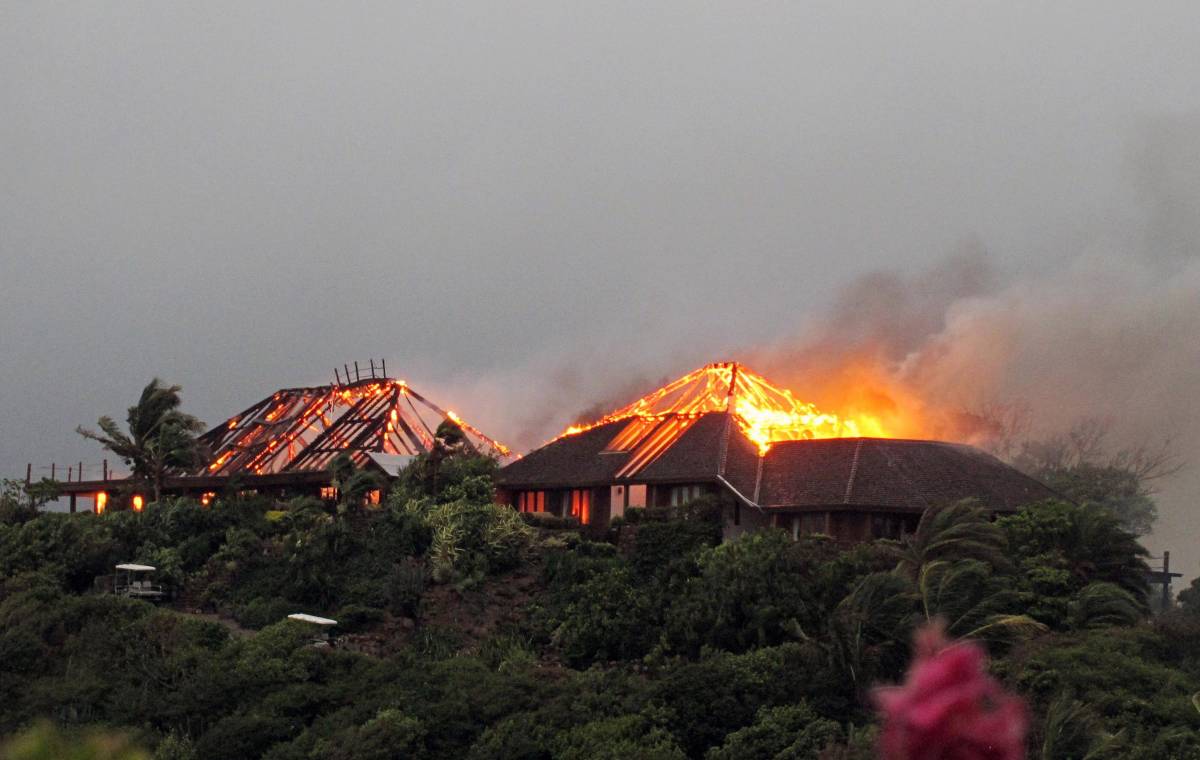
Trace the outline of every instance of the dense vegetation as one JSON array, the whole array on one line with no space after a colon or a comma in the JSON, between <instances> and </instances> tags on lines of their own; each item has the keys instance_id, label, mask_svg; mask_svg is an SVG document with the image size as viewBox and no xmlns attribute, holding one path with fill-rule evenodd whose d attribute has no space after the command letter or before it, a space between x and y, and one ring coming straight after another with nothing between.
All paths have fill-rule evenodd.
<instances>
[{"instance_id":1,"label":"dense vegetation","mask_svg":"<svg viewBox=\"0 0 1200 760\"><path fill-rule=\"evenodd\" d=\"M930 512L907 540L841 548L819 535L794 542L784 532L768 531L722 544L711 506L701 500L678 512L635 513L611 535L584 537L576 527L545 515L529 521L490 502L493 462L450 447L415 461L378 509L362 506L353 469L339 475L351 496L336 508L310 499L279 505L231 494L207 507L177 499L100 516L39 513L23 488L9 486L0 508L0 734L26 733L9 756L39 758L79 731L80 757L241 758L860 758L872 756L874 718L867 696L872 685L899 680L908 661L911 630L922 621L940 616L953 634L986 641L998 676L1028 699L1035 717L1029 755L1035 758L1129 757L1200 758L1200 615L1187 593L1181 610L1148 619L1142 547L1103 508L1051 502L994 522L971 503ZM97 582L120 560L153 563L177 593L173 604L156 606L97 592ZM300 610L340 620L335 647L314 647L311 627L284 618ZM86 736L97 729L119 731L148 754Z\"/></svg>"}]
</instances>

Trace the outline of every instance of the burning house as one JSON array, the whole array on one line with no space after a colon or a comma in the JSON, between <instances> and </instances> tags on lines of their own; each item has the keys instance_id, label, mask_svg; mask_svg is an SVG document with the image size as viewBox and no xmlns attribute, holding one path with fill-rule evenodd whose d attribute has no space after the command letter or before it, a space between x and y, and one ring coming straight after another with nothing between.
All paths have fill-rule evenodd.
<instances>
[{"instance_id":1,"label":"burning house","mask_svg":"<svg viewBox=\"0 0 1200 760\"><path fill-rule=\"evenodd\" d=\"M499 470L498 499L522 511L545 511L602 527L629 508L680 505L705 494L716 498L722 508L726 537L769 525L783 527L794 534L824 533L846 543L912 532L925 508L973 497L995 512L1010 512L1032 502L1056 496L1049 488L976 448L954 443L884 438L872 419L846 420L819 411L735 362L705 366L590 424L570 427L554 440Z\"/></svg>"},{"instance_id":2,"label":"burning house","mask_svg":"<svg viewBox=\"0 0 1200 760\"><path fill-rule=\"evenodd\" d=\"M335 371L336 382L328 385L281 389L201 435L199 441L204 460L192 470L172 472L163 485L165 494L193 496L205 503L229 488L286 497L311 495L326 499L337 498L330 465L341 453L349 456L357 467L376 471L391 479L414 456L433 448L437 426L449 422L461 430L467 447L502 458L511 456L508 448L413 389L404 381L386 376L386 365L372 362L369 371L342 374ZM92 498L95 511L103 511L112 494L120 493L137 510L143 502L142 485L129 478L110 477L106 467L101 480L76 480L62 484L62 490L74 507L77 497Z\"/></svg>"}]
</instances>

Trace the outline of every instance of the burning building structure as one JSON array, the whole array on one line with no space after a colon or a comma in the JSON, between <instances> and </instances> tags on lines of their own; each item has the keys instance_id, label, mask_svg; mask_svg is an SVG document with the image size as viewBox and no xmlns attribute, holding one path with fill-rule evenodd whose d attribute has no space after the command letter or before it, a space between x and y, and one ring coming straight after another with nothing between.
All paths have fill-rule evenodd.
<instances>
[{"instance_id":1,"label":"burning building structure","mask_svg":"<svg viewBox=\"0 0 1200 760\"><path fill-rule=\"evenodd\" d=\"M722 510L726 537L770 525L785 528L794 534L823 533L845 543L910 533L926 508L973 497L994 512L1008 512L1057 494L1036 480L971 446L946 442L884 438L879 422L871 418L846 419L823 413L737 363L715 363L696 370L589 424L572 426L552 441L499 470L497 499L522 511L546 511L600 527L632 507L678 506L707 494L717 500Z\"/></svg>"},{"instance_id":2,"label":"burning building structure","mask_svg":"<svg viewBox=\"0 0 1200 760\"><path fill-rule=\"evenodd\" d=\"M393 478L415 455L432 450L438 426L448 422L461 430L466 446L502 459L511 455L510 449L410 387L405 381L388 377L385 364L372 361L367 372L345 370L345 378L335 370L336 382L328 385L280 389L198 437L203 460L191 470L171 472L162 489L167 494L195 497L205 503L228 489L287 497L311 495L329 500L337 497L330 466L339 455L347 454L358 468L376 471L386 478ZM145 485L131 478L110 477L106 467L101 480L74 480L61 485L73 508L78 497L92 498L95 511L103 511L112 494L121 494L137 510L144 502Z\"/></svg>"}]
</instances>

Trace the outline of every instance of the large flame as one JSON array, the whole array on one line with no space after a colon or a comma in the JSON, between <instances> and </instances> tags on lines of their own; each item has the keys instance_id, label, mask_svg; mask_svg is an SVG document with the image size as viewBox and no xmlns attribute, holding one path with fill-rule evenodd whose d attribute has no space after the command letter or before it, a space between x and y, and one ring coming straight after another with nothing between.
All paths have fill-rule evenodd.
<instances>
[{"instance_id":1,"label":"large flame","mask_svg":"<svg viewBox=\"0 0 1200 760\"><path fill-rule=\"evenodd\" d=\"M695 418L710 412L730 412L746 436L765 454L774 442L823 438L858 437L883 437L888 434L880 417L864 413L846 417L821 412L812 404L796 400L790 391L775 386L737 362L712 363L696 370L645 396L633 403L589 424L570 426L562 435L573 435L604 424L636 417L647 420L661 420L671 417Z\"/></svg>"}]
</instances>

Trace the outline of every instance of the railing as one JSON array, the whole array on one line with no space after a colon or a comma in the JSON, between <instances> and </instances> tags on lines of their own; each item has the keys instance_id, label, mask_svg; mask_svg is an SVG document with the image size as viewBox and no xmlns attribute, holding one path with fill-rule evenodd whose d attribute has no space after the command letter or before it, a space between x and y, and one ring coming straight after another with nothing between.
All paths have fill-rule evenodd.
<instances>
[{"instance_id":1,"label":"railing","mask_svg":"<svg viewBox=\"0 0 1200 760\"><path fill-rule=\"evenodd\" d=\"M376 379L383 380L388 379L386 368L386 360L380 358L378 365L374 359L370 359L367 365L360 368L359 361L354 361L352 365L348 364L343 364L344 377L337 367L334 368L337 385L349 384L363 381Z\"/></svg>"},{"instance_id":2,"label":"railing","mask_svg":"<svg viewBox=\"0 0 1200 760\"><path fill-rule=\"evenodd\" d=\"M149 599L157 599L162 598L165 594L164 587L160 584L153 583L149 581L131 581L126 584L115 584L113 590L115 594L132 598Z\"/></svg>"},{"instance_id":3,"label":"railing","mask_svg":"<svg viewBox=\"0 0 1200 760\"><path fill-rule=\"evenodd\" d=\"M129 473L110 468L108 459L104 459L98 462L88 462L80 461L64 466L54 462L47 466L36 467L31 463L27 464L25 482L27 486L43 478L65 483L88 481L100 481L104 482L122 480L129 478Z\"/></svg>"}]
</instances>

